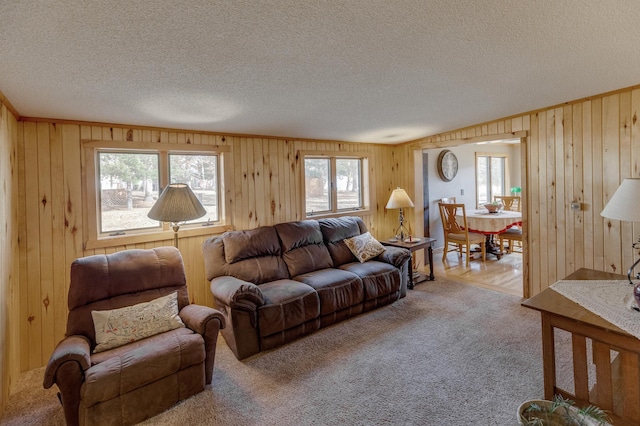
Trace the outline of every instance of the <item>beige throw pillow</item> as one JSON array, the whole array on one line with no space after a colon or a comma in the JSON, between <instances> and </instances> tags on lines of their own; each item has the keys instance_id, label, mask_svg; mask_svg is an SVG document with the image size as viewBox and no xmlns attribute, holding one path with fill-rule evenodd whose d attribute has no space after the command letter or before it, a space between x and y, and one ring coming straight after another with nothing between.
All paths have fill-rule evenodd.
<instances>
[{"instance_id":1,"label":"beige throw pillow","mask_svg":"<svg viewBox=\"0 0 640 426\"><path fill-rule=\"evenodd\" d=\"M95 328L96 341L97 345L94 351L96 353L117 347L164 332L185 326L178 314L177 292L158 298L151 301L108 311L91 311Z\"/></svg>"},{"instance_id":2,"label":"beige throw pillow","mask_svg":"<svg viewBox=\"0 0 640 426\"><path fill-rule=\"evenodd\" d=\"M385 247L372 236L369 231L366 233L350 238L344 240L344 242L357 259L362 263L377 256L385 251Z\"/></svg>"}]
</instances>

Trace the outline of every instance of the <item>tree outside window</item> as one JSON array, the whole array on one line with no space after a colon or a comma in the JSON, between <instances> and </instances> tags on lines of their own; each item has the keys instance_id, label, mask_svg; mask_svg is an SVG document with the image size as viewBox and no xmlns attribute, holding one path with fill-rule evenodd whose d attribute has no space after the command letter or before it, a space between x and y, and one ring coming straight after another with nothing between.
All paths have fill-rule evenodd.
<instances>
[{"instance_id":1,"label":"tree outside window","mask_svg":"<svg viewBox=\"0 0 640 426\"><path fill-rule=\"evenodd\" d=\"M331 200L329 190L330 183L329 179L330 171L330 160L326 158L307 158L305 161L305 190L306 210L307 214L314 214L314 213L331 211Z\"/></svg>"},{"instance_id":2,"label":"tree outside window","mask_svg":"<svg viewBox=\"0 0 640 426\"><path fill-rule=\"evenodd\" d=\"M171 183L184 183L188 184L196 196L205 208L208 213L202 218L187 223L207 221L217 222L220 216L219 212L218 169L218 156L214 155L182 154L169 154L169 171Z\"/></svg>"},{"instance_id":3,"label":"tree outside window","mask_svg":"<svg viewBox=\"0 0 640 426\"><path fill-rule=\"evenodd\" d=\"M158 227L158 222L148 218L147 213L153 205L158 196L159 181L158 154L150 153L115 152L98 152L99 165L100 227L100 233L108 233L121 231L127 229L138 229Z\"/></svg>"},{"instance_id":4,"label":"tree outside window","mask_svg":"<svg viewBox=\"0 0 640 426\"><path fill-rule=\"evenodd\" d=\"M338 158L336 161L336 179L337 201L337 210L353 208L353 209L362 207L362 195L360 190L361 172L361 159L342 159Z\"/></svg>"},{"instance_id":5,"label":"tree outside window","mask_svg":"<svg viewBox=\"0 0 640 426\"><path fill-rule=\"evenodd\" d=\"M304 162L305 211L307 216L341 211L362 209L364 205L363 176L363 165L365 160L361 158L337 157L320 157L306 156Z\"/></svg>"}]
</instances>

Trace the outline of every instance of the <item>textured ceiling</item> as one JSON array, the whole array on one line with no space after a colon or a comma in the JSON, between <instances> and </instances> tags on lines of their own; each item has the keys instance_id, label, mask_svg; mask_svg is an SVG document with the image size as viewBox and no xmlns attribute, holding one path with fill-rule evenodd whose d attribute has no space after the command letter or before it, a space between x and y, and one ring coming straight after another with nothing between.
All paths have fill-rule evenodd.
<instances>
[{"instance_id":1,"label":"textured ceiling","mask_svg":"<svg viewBox=\"0 0 640 426\"><path fill-rule=\"evenodd\" d=\"M0 0L0 90L22 116L131 124L232 133L368 142L397 143L625 87L640 84L640 10L637 0L518 0L430 0L263 0L197 1L153 0L120 1L110 0Z\"/></svg>"}]
</instances>

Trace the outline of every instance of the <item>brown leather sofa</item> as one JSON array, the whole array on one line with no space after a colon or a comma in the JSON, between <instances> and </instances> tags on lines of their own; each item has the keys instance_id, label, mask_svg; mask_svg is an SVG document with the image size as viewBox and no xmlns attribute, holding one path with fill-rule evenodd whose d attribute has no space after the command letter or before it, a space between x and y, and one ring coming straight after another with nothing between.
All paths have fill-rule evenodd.
<instances>
[{"instance_id":1,"label":"brown leather sofa","mask_svg":"<svg viewBox=\"0 0 640 426\"><path fill-rule=\"evenodd\" d=\"M335 218L284 223L245 231L231 231L205 241L203 245L205 271L216 305L224 315L228 326L221 333L238 359L242 359L264 350L274 348L319 329L361 313L393 302L406 295L410 251L401 248L389 247L374 259L360 263L343 241L367 232L365 224L359 217Z\"/></svg>"},{"instance_id":2,"label":"brown leather sofa","mask_svg":"<svg viewBox=\"0 0 640 426\"><path fill-rule=\"evenodd\" d=\"M57 383L67 425L111 425L134 424L165 410L177 402L203 390L206 384L211 383L218 332L226 325L220 312L209 307L189 304L183 261L179 251L173 247L162 247L149 250L128 250L106 255L98 255L77 259L72 263L68 303L69 310L66 336L55 349L47 366L43 384L46 389ZM169 295L173 296L177 292L178 314L185 326L168 331L94 354L97 338L91 311L106 311L130 306Z\"/></svg>"}]
</instances>

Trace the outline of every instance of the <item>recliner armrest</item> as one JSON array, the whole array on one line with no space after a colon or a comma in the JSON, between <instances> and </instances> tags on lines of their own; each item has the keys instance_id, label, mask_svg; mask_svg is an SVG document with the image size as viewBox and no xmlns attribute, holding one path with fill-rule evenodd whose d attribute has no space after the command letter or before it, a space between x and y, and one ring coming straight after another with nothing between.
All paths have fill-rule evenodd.
<instances>
[{"instance_id":1,"label":"recliner armrest","mask_svg":"<svg viewBox=\"0 0 640 426\"><path fill-rule=\"evenodd\" d=\"M81 371L85 371L91 366L90 353L90 340L84 336L75 335L64 338L55 348L46 367L43 384L44 388L49 388L56 383L56 374L59 368L67 361L74 361L79 364Z\"/></svg>"},{"instance_id":2,"label":"recliner armrest","mask_svg":"<svg viewBox=\"0 0 640 426\"><path fill-rule=\"evenodd\" d=\"M218 334L221 329L225 328L226 323L223 314L218 310L205 306L193 304L189 304L182 309L179 314L181 318L187 327L203 337L205 346L206 357L205 360L205 374L206 384L211 384L215 358L215 352Z\"/></svg>"},{"instance_id":3,"label":"recliner armrest","mask_svg":"<svg viewBox=\"0 0 640 426\"><path fill-rule=\"evenodd\" d=\"M189 304L182 309L178 314L188 328L199 334L204 334L209 321L214 320L219 321L219 329L223 329L225 326L225 319L221 312L217 310L207 306L193 304Z\"/></svg>"},{"instance_id":4,"label":"recliner armrest","mask_svg":"<svg viewBox=\"0 0 640 426\"><path fill-rule=\"evenodd\" d=\"M409 250L402 248L390 246L386 246L385 251L376 257L376 261L377 260L393 265L399 268L411 257L411 253Z\"/></svg>"},{"instance_id":5,"label":"recliner armrest","mask_svg":"<svg viewBox=\"0 0 640 426\"><path fill-rule=\"evenodd\" d=\"M265 303L264 295L258 286L252 283L230 276L220 276L211 280L210 285L211 292L216 300L221 303L232 308L236 308L253 311Z\"/></svg>"}]
</instances>

